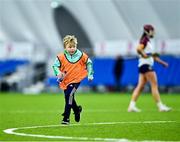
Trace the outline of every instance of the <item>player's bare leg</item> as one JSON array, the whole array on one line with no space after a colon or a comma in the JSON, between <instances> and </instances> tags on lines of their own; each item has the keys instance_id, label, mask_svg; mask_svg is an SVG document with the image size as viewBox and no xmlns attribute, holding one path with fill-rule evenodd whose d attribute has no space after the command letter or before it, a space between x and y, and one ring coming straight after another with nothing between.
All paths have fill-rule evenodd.
<instances>
[{"instance_id":1,"label":"player's bare leg","mask_svg":"<svg viewBox=\"0 0 180 142\"><path fill-rule=\"evenodd\" d=\"M150 82L152 95L154 99L157 104L159 111L169 111L172 109L168 107L163 104L162 103L161 101L159 92L158 88L157 77L155 72L153 71L154 72L149 72L145 73L146 79Z\"/></svg>"},{"instance_id":2,"label":"player's bare leg","mask_svg":"<svg viewBox=\"0 0 180 142\"><path fill-rule=\"evenodd\" d=\"M133 92L131 100L128 108L128 112L140 112L141 110L136 107L136 102L138 98L146 83L147 82L145 77L144 74L140 74L139 77L138 85L137 86Z\"/></svg>"}]
</instances>

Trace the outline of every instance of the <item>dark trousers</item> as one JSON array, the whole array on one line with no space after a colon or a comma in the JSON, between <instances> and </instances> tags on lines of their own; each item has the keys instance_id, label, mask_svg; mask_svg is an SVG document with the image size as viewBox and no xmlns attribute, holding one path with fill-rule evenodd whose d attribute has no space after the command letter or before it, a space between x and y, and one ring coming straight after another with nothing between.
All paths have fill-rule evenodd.
<instances>
[{"instance_id":1,"label":"dark trousers","mask_svg":"<svg viewBox=\"0 0 180 142\"><path fill-rule=\"evenodd\" d=\"M66 90L64 90L65 98L65 106L64 115L64 119L69 119L71 111L71 107L75 113L76 112L78 108L78 107L75 100L75 96L74 96L76 91L80 84L81 83L73 83L68 85Z\"/></svg>"}]
</instances>

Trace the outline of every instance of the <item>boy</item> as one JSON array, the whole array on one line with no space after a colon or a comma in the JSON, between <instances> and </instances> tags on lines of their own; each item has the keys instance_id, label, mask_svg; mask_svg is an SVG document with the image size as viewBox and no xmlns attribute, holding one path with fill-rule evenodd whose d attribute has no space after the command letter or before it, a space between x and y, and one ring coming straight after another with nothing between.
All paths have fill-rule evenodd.
<instances>
[{"instance_id":1,"label":"boy","mask_svg":"<svg viewBox=\"0 0 180 142\"><path fill-rule=\"evenodd\" d=\"M63 115L64 117L61 123L62 124L68 125L70 122L70 116L71 108L73 109L75 117L75 121L78 122L80 121L80 114L82 110L82 107L77 105L75 99L74 95L81 81L88 75L88 80L91 81L93 80L93 73L92 62L85 53L77 49L77 43L78 45L77 38L73 35L66 35L63 40L64 48L64 53L62 53L58 54L54 63L53 68L54 72L58 79L59 85L59 86L63 91L64 89L65 99L65 106Z\"/></svg>"}]
</instances>

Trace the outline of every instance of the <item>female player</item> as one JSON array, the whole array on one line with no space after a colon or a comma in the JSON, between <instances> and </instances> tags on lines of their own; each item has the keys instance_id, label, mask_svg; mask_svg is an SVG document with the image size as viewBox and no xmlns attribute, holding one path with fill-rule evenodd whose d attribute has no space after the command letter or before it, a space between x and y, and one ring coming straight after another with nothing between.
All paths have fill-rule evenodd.
<instances>
[{"instance_id":1,"label":"female player","mask_svg":"<svg viewBox=\"0 0 180 142\"><path fill-rule=\"evenodd\" d=\"M128 112L140 112L141 110L136 107L136 102L138 98L146 83L149 82L151 87L151 92L154 99L156 103L159 110L160 111L170 111L171 109L162 103L158 89L157 78L155 71L154 72L153 67L154 61L156 61L163 65L164 67L168 67L168 63L165 62L160 59L156 53L154 53L153 48L151 44L150 39L153 38L155 33L153 32L155 31L153 26L151 25L144 25L144 31L140 40L139 44L137 48L137 51L139 55L139 65L138 63L139 71L139 79L138 84L134 91L133 92L131 100L128 108Z\"/></svg>"}]
</instances>

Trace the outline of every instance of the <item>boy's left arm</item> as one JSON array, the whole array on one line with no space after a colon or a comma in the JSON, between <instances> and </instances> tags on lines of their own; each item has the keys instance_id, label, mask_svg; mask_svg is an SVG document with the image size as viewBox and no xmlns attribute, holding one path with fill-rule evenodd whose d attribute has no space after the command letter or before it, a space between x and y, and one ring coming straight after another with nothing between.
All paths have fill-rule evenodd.
<instances>
[{"instance_id":1,"label":"boy's left arm","mask_svg":"<svg viewBox=\"0 0 180 142\"><path fill-rule=\"evenodd\" d=\"M93 74L94 74L92 61L91 60L89 57L86 63L88 74L88 80L91 81L94 79Z\"/></svg>"}]
</instances>

